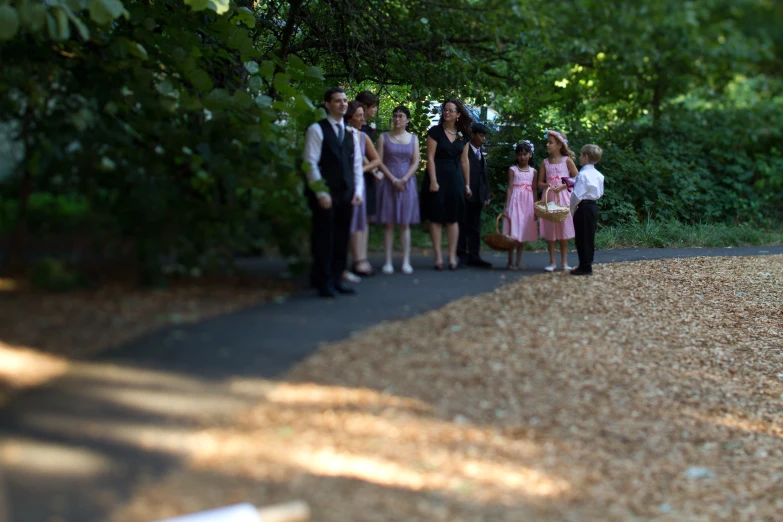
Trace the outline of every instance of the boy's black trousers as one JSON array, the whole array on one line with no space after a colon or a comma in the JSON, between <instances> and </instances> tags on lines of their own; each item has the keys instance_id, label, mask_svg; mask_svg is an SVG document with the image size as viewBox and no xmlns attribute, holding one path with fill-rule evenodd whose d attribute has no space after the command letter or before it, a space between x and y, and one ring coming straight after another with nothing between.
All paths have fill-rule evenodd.
<instances>
[{"instance_id":1,"label":"boy's black trousers","mask_svg":"<svg viewBox=\"0 0 783 522\"><path fill-rule=\"evenodd\" d=\"M592 263L594 258L595 242L595 237L597 222L597 203L592 200L583 200L578 205L573 219L575 232L575 241L579 262L578 269L583 272L592 272Z\"/></svg>"}]
</instances>

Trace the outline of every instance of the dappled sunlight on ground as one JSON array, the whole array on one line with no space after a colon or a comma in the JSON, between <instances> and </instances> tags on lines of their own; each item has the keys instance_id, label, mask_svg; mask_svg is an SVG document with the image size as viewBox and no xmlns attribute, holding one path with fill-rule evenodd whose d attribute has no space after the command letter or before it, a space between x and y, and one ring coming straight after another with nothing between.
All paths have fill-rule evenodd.
<instances>
[{"instance_id":1,"label":"dappled sunlight on ground","mask_svg":"<svg viewBox=\"0 0 783 522\"><path fill-rule=\"evenodd\" d=\"M398 397L390 394L379 393L375 390L366 388L361 389L338 386L323 386L313 383L302 384L280 382L265 396L268 401L282 405L296 406L301 405L313 407L329 408L342 406L349 407L385 407L404 408L408 410L422 412L430 412L432 408L429 404L411 399Z\"/></svg>"},{"instance_id":2,"label":"dappled sunlight on ground","mask_svg":"<svg viewBox=\"0 0 783 522\"><path fill-rule=\"evenodd\" d=\"M108 471L113 464L111 460L99 452L84 447L80 448L71 447L65 444L49 443L23 438L11 438L0 441L0 465L10 472L32 472L46 476L60 475L72 478L77 478L98 476Z\"/></svg>"},{"instance_id":3,"label":"dappled sunlight on ground","mask_svg":"<svg viewBox=\"0 0 783 522\"><path fill-rule=\"evenodd\" d=\"M429 404L372 390L312 384L282 382L268 393L265 400L234 419L235 426L209 427L200 434L201 445L192 448L186 467L161 480L142 485L128 504L114 514L113 522L138 520L145 513L177 514L214 507L215 498L235 498L239 490L247 493L245 500L262 504L305 497L317 513L313 520L399 520L471 520L454 511L453 502L463 504L468 513L478 513L490 507L520 514L538 513L547 501L570 495L569 481L545 470L556 448L551 444L512 439L490 428L433 418ZM198 499L184 491L193 486L194 477L205 477L209 495ZM589 475L589 470L574 468L573 475ZM213 480L213 473L226 477L224 481Z\"/></svg>"},{"instance_id":4,"label":"dappled sunlight on ground","mask_svg":"<svg viewBox=\"0 0 783 522\"><path fill-rule=\"evenodd\" d=\"M11 292L15 291L19 289L21 285L19 280L12 278L0 278L0 292Z\"/></svg>"},{"instance_id":5,"label":"dappled sunlight on ground","mask_svg":"<svg viewBox=\"0 0 783 522\"><path fill-rule=\"evenodd\" d=\"M260 506L302 498L313 508L313 521L500 522L582 520L740 520L775 520L783 506L783 256L769 256L761 268L751 258L671 260L597 267L594 278L573 280L565 274L533 276L486 295L466 298L407 321L385 323L322 349L276 381L248 377L208 380L160 371L87 363L74 366L59 386L70 400L84 403L75 415L58 412L56 407L24 416L23 424L44 434L64 434L174 458L178 464L163 476L151 474L139 478L129 498L114 504L107 522L149 521L247 500ZM44 453L61 460L61 471L84 459L86 473L102 474L100 453L46 447ZM21 469L37 446L19 439L2 445L0 457ZM132 418L101 417L105 406L127 408ZM47 473L32 458L27 473Z\"/></svg>"},{"instance_id":6,"label":"dappled sunlight on ground","mask_svg":"<svg viewBox=\"0 0 783 522\"><path fill-rule=\"evenodd\" d=\"M231 430L208 430L218 443L212 445L216 452L199 452L192 464L209 467L220 461L222 467L230 466L233 472L261 479L258 472L275 474L275 470L290 468L294 472L357 479L376 484L418 490L440 490L458 492L470 498L512 503L521 496L556 496L568 491L568 482L538 469L545 459L546 451L539 444L508 439L485 427L458 424L434 418L424 412L431 410L420 402L363 389L282 383L279 388L269 394L267 402L255 408ZM295 398L296 407L283 407Z\"/></svg>"},{"instance_id":7,"label":"dappled sunlight on ground","mask_svg":"<svg viewBox=\"0 0 783 522\"><path fill-rule=\"evenodd\" d=\"M144 334L168 325L179 325L232 312L285 295L297 288L292 282L260 280L194 281L172 284L168 290L138 288L119 285L107 285L96 290L82 290L60 293L45 293L11 279L0 279L0 358L0 407L17 392L47 383L65 374L71 362L86 360Z\"/></svg>"},{"instance_id":8,"label":"dappled sunlight on ground","mask_svg":"<svg viewBox=\"0 0 783 522\"><path fill-rule=\"evenodd\" d=\"M120 443L126 446L149 451L162 452L179 456L188 456L202 448L210 448L212 441L192 428L179 428L168 425L155 425L147 423L92 421L81 419L68 415L60 415L53 413L29 415L25 420L26 425L41 431L74 437L83 434L87 435L94 441Z\"/></svg>"},{"instance_id":9,"label":"dappled sunlight on ground","mask_svg":"<svg viewBox=\"0 0 783 522\"><path fill-rule=\"evenodd\" d=\"M179 459L185 467L162 481L142 481L137 496L116 512L114 520L138 520L141 512L154 519L169 511L149 510L148 497L167 490L176 504L185 474L219 473L233 478L226 498L239 489L251 491L254 483L287 484L309 484L314 480L359 481L369 488L367 500L383 498L388 487L404 497L426 492L453 495L471 502L513 505L522 497L530 499L555 497L568 493L569 482L534 466L524 466L507 459L508 453L535 463L547 453L539 444L508 439L486 428L433 419L430 406L424 402L367 389L231 378L222 384L160 371L78 362L60 385L70 401L82 401L82 415L51 410L23 412L22 425L41 433L127 447L139 451L168 455ZM31 476L50 477L64 475L98 479L119 464L86 447L18 439L5 439L0 446L0 466ZM118 405L151 418L131 422L101 415L104 404ZM182 502L196 510L215 506L206 502L213 497L184 495Z\"/></svg>"},{"instance_id":10,"label":"dappled sunlight on ground","mask_svg":"<svg viewBox=\"0 0 783 522\"><path fill-rule=\"evenodd\" d=\"M68 363L64 358L46 354L24 346L16 346L0 341L0 383L5 387L15 390L19 390L34 387L63 375L67 371ZM10 395L3 392L3 386L0 386L0 407L7 401Z\"/></svg>"},{"instance_id":11,"label":"dappled sunlight on ground","mask_svg":"<svg viewBox=\"0 0 783 522\"><path fill-rule=\"evenodd\" d=\"M259 396L247 396L232 391L223 384L193 377L185 377L166 372L144 369L136 369L107 364L102 365L85 363L75 364L64 387L72 393L85 399L93 399L145 412L181 418L203 418L210 415L225 415L239 408L246 407L251 399ZM264 389L261 384L256 389ZM84 381L90 384L84 386Z\"/></svg>"},{"instance_id":12,"label":"dappled sunlight on ground","mask_svg":"<svg viewBox=\"0 0 783 522\"><path fill-rule=\"evenodd\" d=\"M220 437L233 441L234 452L217 445L218 455L203 455L193 463L202 469L222 469L233 475L287 482L289 495L304 497L324 510L323 520L341 520L329 513L329 498L345 498L338 477L426 494L435 491L450 520L476 520L474 506L483 506L482 517L501 505L505 509L490 520L521 520L519 510L536 520L627 520L636 518L756 520L783 510L783 446L779 434L783 356L783 256L773 256L759 266L752 258L675 260L604 266L591 279L575 281L564 274L535 276L486 295L468 298L403 323L385 323L347 341L328 346L289 373L288 380ZM380 512L385 491L363 490L367 501L350 513L354 520L436 520L419 509ZM323 477L315 492L300 488L299 483L312 484L315 476Z\"/></svg>"}]
</instances>

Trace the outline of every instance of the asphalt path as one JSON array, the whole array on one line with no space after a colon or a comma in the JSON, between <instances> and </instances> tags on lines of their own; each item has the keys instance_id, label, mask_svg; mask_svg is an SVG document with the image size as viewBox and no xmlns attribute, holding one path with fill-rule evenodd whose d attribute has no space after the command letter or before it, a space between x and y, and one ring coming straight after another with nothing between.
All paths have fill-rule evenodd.
<instances>
[{"instance_id":1,"label":"asphalt path","mask_svg":"<svg viewBox=\"0 0 783 522\"><path fill-rule=\"evenodd\" d=\"M128 500L140 485L151 483L180 466L186 456L191 433L198 429L198 414L213 412L226 414L262 399L265 387L292 366L317 350L321 344L345 339L356 332L383 321L411 317L442 306L461 297L485 293L529 275L542 273L548 261L547 253L524 253L525 271L505 271L506 255L487 253L484 257L495 265L490 269L465 268L454 271L435 272L431 258L413 258L414 274L404 276L399 270L393 275L376 275L355 285L359 293L330 300L315 297L314 291L305 290L285 298L228 315L190 324L173 324L77 366L75 370L42 388L21 395L0 412L0 455L10 506L10 522L107 522L109 513ZM760 247L664 249L631 248L596 252L595 264L702 256L747 256L783 254L782 246ZM286 266L281 260L243 259L238 263L251 274L286 278ZM250 382L252 390L239 393L229 383ZM377 257L371 260L378 269L382 263ZM575 253L568 258L575 266Z\"/></svg>"}]
</instances>

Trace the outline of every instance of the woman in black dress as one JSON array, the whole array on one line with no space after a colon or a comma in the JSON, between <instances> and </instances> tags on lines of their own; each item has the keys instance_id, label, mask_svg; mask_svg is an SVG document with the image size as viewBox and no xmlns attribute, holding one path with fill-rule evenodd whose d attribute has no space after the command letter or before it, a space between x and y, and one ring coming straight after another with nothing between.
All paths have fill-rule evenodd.
<instances>
[{"instance_id":1,"label":"woman in black dress","mask_svg":"<svg viewBox=\"0 0 783 522\"><path fill-rule=\"evenodd\" d=\"M459 231L458 224L465 214L465 198L471 196L469 178L470 173L468 154L470 135L471 118L464 106L459 100L449 99L442 104L440 122L429 130L427 140L427 174L423 178L420 192L421 212L421 219L430 221L430 233L433 244L436 270L443 270L443 264L441 248L443 224L447 229L448 255L449 270L457 270L457 246Z\"/></svg>"}]
</instances>

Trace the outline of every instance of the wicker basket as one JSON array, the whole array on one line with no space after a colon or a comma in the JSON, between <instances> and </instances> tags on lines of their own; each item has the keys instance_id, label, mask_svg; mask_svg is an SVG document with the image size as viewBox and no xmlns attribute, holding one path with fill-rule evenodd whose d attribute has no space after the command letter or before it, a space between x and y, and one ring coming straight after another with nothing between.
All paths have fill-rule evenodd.
<instances>
[{"instance_id":1,"label":"wicker basket","mask_svg":"<svg viewBox=\"0 0 783 522\"><path fill-rule=\"evenodd\" d=\"M509 224L511 227L511 219L504 213L500 213L496 219L496 232L485 235L482 239L487 246L493 250L506 252L511 251L519 247L522 243L510 236L502 233L499 230L499 223L501 218L504 217L509 220Z\"/></svg>"},{"instance_id":2,"label":"wicker basket","mask_svg":"<svg viewBox=\"0 0 783 522\"><path fill-rule=\"evenodd\" d=\"M550 209L547 205L547 200L548 194L552 187L547 187L541 200L534 203L534 210L535 216L550 221L558 223L563 222L570 213L570 207L564 207L559 205L554 209Z\"/></svg>"}]
</instances>

